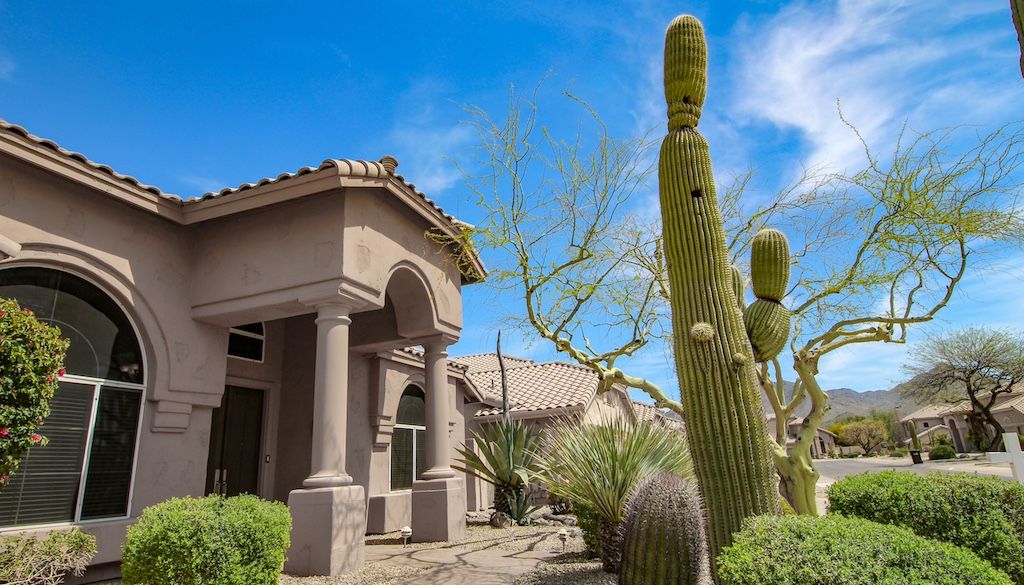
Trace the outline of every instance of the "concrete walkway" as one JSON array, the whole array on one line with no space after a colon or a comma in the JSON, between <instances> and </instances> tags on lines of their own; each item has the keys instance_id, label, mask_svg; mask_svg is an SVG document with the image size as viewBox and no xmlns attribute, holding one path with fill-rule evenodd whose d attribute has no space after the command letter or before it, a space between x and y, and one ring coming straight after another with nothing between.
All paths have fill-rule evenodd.
<instances>
[{"instance_id":1,"label":"concrete walkway","mask_svg":"<svg viewBox=\"0 0 1024 585\"><path fill-rule=\"evenodd\" d=\"M397 584L438 585L504 585L513 583L515 577L531 570L543 559L555 557L556 553L550 550L550 542L543 546L544 541L552 537L550 532L512 539L501 538L474 544L468 547L457 545L448 547L420 549L404 548L400 545L373 545L366 548L366 563L382 562L418 570L414 577L393 582Z\"/></svg>"}]
</instances>

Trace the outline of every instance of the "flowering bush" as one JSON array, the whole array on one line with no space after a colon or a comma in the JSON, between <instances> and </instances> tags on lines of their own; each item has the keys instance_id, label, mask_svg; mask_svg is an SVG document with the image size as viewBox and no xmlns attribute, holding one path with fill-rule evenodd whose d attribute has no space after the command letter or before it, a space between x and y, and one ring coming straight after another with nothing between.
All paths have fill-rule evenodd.
<instances>
[{"instance_id":1,"label":"flowering bush","mask_svg":"<svg viewBox=\"0 0 1024 585\"><path fill-rule=\"evenodd\" d=\"M7 484L19 465L20 458L29 447L46 444L46 439L36 431L50 413L50 402L57 388L57 378L63 374L63 363L69 343L61 337L60 331L37 320L30 310L20 308L16 301L0 298L0 488Z\"/></svg>"}]
</instances>

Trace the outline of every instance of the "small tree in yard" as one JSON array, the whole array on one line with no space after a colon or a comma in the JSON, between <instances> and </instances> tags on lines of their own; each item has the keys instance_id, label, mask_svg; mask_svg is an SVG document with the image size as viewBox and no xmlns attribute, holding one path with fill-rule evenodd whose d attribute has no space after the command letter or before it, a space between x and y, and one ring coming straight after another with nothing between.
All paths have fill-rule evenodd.
<instances>
[{"instance_id":1,"label":"small tree in yard","mask_svg":"<svg viewBox=\"0 0 1024 585\"><path fill-rule=\"evenodd\" d=\"M842 426L839 435L839 439L843 444L860 446L866 454L870 454L879 446L888 439L888 430L882 422L877 420L866 419L859 421L851 422Z\"/></svg>"},{"instance_id":2,"label":"small tree in yard","mask_svg":"<svg viewBox=\"0 0 1024 585\"><path fill-rule=\"evenodd\" d=\"M0 490L9 483L19 465L21 457L30 447L46 445L47 439L37 432L50 413L50 403L58 386L58 377L63 375L63 364L68 346L67 340L63 339L59 330L38 321L29 309L22 309L14 300L0 299Z\"/></svg>"},{"instance_id":3,"label":"small tree in yard","mask_svg":"<svg viewBox=\"0 0 1024 585\"><path fill-rule=\"evenodd\" d=\"M1004 429L992 412L1000 397L1013 392L1024 379L1024 335L1006 330L973 327L928 337L925 342L914 347L910 354L910 363L905 367L914 377L903 386L903 395L922 401L958 403L966 401L971 408L967 418L970 439L980 451L997 450L1001 448Z\"/></svg>"}]
</instances>

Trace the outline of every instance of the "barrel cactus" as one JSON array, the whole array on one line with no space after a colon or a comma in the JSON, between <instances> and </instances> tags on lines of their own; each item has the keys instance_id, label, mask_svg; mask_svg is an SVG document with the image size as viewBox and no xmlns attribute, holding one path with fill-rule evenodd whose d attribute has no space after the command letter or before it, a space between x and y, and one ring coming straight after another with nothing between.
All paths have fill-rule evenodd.
<instances>
[{"instance_id":1,"label":"barrel cactus","mask_svg":"<svg viewBox=\"0 0 1024 585\"><path fill-rule=\"evenodd\" d=\"M652 475L637 485L628 502L624 522L624 551L619 578L619 585L712 585L703 507L698 489L691 483L676 475L662 472Z\"/></svg>"},{"instance_id":2,"label":"barrel cactus","mask_svg":"<svg viewBox=\"0 0 1024 585\"><path fill-rule=\"evenodd\" d=\"M692 456L707 512L710 550L713 556L730 543L731 535L740 528L744 517L779 513L776 476L771 458L768 433L755 378L755 365L733 284L732 269L728 261L722 220L718 207L708 145L696 128L706 94L707 49L702 24L693 16L679 16L670 24L665 39L665 95L668 108L668 133L662 143L659 160L659 188L665 249L670 285L675 357Z\"/></svg>"},{"instance_id":3,"label":"barrel cactus","mask_svg":"<svg viewBox=\"0 0 1024 585\"><path fill-rule=\"evenodd\" d=\"M751 241L751 278L756 300L745 308L743 316L747 334L753 350L755 361L761 362L770 360L777 356L784 347L790 332L791 315L781 302L785 295L788 284L790 268L790 258L788 242L785 235L777 230L765 228L759 231Z\"/></svg>"}]
</instances>

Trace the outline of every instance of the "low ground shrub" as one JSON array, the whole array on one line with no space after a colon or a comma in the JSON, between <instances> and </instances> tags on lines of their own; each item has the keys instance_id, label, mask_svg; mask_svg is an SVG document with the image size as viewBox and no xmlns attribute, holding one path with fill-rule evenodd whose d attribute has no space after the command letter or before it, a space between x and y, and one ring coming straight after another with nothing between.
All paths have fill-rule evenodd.
<instances>
[{"instance_id":1,"label":"low ground shrub","mask_svg":"<svg viewBox=\"0 0 1024 585\"><path fill-rule=\"evenodd\" d=\"M136 524L128 528L122 551L122 572L124 585L271 585L277 583L290 541L291 518L286 505L276 502L266 502L250 494L235 497L175 498L145 509Z\"/></svg>"},{"instance_id":2,"label":"low ground shrub","mask_svg":"<svg viewBox=\"0 0 1024 585\"><path fill-rule=\"evenodd\" d=\"M831 514L824 517L798 516L764 516L747 519L742 530L734 535L732 546L725 548L717 559L719 585L803 585L807 584L854 585L1011 585L1011 579L968 550L918 536L908 530L855 518Z\"/></svg>"},{"instance_id":3,"label":"low ground shrub","mask_svg":"<svg viewBox=\"0 0 1024 585\"><path fill-rule=\"evenodd\" d=\"M0 583L15 585L57 585L63 582L63 578L69 574L81 577L96 551L95 538L75 528L65 530L56 530L43 537L16 535L0 537Z\"/></svg>"},{"instance_id":4,"label":"low ground shrub","mask_svg":"<svg viewBox=\"0 0 1024 585\"><path fill-rule=\"evenodd\" d=\"M947 460L956 458L956 453L952 446L940 444L933 447L929 452L929 460Z\"/></svg>"},{"instance_id":5,"label":"low ground shrub","mask_svg":"<svg viewBox=\"0 0 1024 585\"><path fill-rule=\"evenodd\" d=\"M1011 576L1017 584L1024 585L1024 485L996 478L962 474L931 473L923 476L907 472L889 471L848 477L830 486L828 490L829 511L884 523L903 526L922 536L948 542L971 550Z\"/></svg>"},{"instance_id":6,"label":"low ground shrub","mask_svg":"<svg viewBox=\"0 0 1024 585\"><path fill-rule=\"evenodd\" d=\"M581 532L585 547L585 554L587 558L597 558L600 554L600 538L599 529L600 517L597 512L583 503L573 500L572 505L573 514L577 517L577 526Z\"/></svg>"},{"instance_id":7,"label":"low ground shrub","mask_svg":"<svg viewBox=\"0 0 1024 585\"><path fill-rule=\"evenodd\" d=\"M906 457L909 453L909 449L901 447L897 448L889 450L889 456L894 457Z\"/></svg>"}]
</instances>

